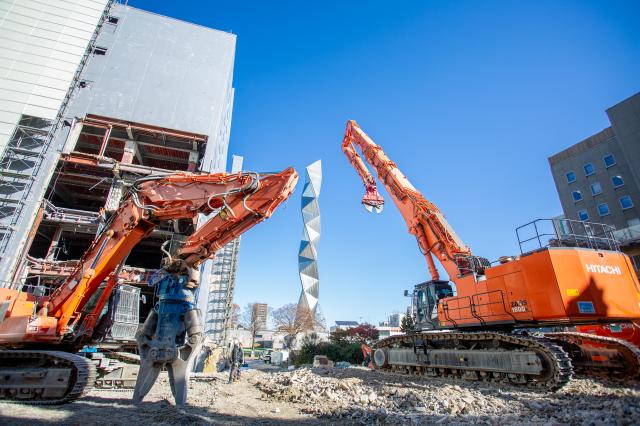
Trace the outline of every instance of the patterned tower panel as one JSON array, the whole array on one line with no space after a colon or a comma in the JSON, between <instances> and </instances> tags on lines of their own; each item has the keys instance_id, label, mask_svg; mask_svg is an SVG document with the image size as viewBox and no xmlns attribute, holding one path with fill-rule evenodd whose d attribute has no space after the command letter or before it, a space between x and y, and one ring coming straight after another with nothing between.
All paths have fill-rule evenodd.
<instances>
[{"instance_id":1,"label":"patterned tower panel","mask_svg":"<svg viewBox=\"0 0 640 426\"><path fill-rule=\"evenodd\" d=\"M301 241L298 258L300 279L301 279L302 291L299 301L299 308L309 308L314 315L315 313L319 295L319 279L317 263L317 246L319 242L321 230L320 227L320 214L318 202L322 178L321 161L319 160L306 167L306 180L302 195L302 200L301 207L304 226Z\"/></svg>"}]
</instances>

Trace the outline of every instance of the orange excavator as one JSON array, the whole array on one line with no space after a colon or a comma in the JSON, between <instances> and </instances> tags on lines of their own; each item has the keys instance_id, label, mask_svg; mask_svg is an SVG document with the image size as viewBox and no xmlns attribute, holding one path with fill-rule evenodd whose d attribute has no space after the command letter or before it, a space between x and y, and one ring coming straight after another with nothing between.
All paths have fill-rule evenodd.
<instances>
[{"instance_id":1,"label":"orange excavator","mask_svg":"<svg viewBox=\"0 0 640 426\"><path fill-rule=\"evenodd\" d=\"M162 276L155 281L163 283L156 306L151 312L139 337L143 367L148 359L147 381L167 363L169 367L172 389L179 403L186 399L185 370L193 356L194 342L200 342L202 332L199 312L193 304L193 290L199 285L198 264L214 256L217 250L266 218L292 193L298 178L295 170L289 168L281 172L261 175L253 172L204 174L179 173L142 178L133 183L121 204L83 256L74 272L49 295L4 288L0 291L0 398L38 404L55 404L69 402L79 397L91 388L95 379L95 369L88 359L73 353L91 340L94 329L117 281L117 270L134 246L162 222L186 219L195 223L200 214L213 216L171 252L167 251ZM159 348L158 336L166 337L168 330L174 333L172 347ZM184 316L167 315L167 307L181 306ZM175 377L176 369L179 360L182 377ZM158 321L166 317L174 320L175 324ZM180 381L181 390L174 387L174 380ZM184 320L177 320L186 316L190 323L185 326ZM138 397L142 398L146 392L141 388Z\"/></svg>"},{"instance_id":2,"label":"orange excavator","mask_svg":"<svg viewBox=\"0 0 640 426\"><path fill-rule=\"evenodd\" d=\"M369 211L381 211L384 201L377 191L376 182L356 150L357 146L398 208L426 260L432 279L416 286L413 295L413 311L419 332L382 339L375 345L374 361L377 368L431 376L460 377L472 380L499 381L556 391L569 381L575 369L615 371L626 376L637 376L640 370L640 350L625 340L572 331L557 331L580 325L619 323L629 323L640 318L640 285L629 258L621 252L610 227L606 225L566 220L538 220L517 229L521 251L519 256L506 256L494 263L474 254L462 241L437 207L416 190L398 168L354 121L348 121L341 149L364 182L365 192L362 202ZM448 275L448 280L441 279L435 261L439 262ZM556 332L539 332L545 329Z\"/></svg>"}]
</instances>

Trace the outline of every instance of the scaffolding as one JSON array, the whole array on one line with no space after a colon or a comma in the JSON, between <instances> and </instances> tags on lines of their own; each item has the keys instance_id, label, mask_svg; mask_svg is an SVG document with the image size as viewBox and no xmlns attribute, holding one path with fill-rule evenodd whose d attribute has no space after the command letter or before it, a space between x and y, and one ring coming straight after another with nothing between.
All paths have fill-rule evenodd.
<instances>
[{"instance_id":1,"label":"scaffolding","mask_svg":"<svg viewBox=\"0 0 640 426\"><path fill-rule=\"evenodd\" d=\"M54 126L52 121L23 115L20 120L0 160L0 261L4 263L9 241L14 232L24 206L27 202L34 182L39 172L48 144L51 139ZM3 283L2 287L8 286L8 283Z\"/></svg>"},{"instance_id":2,"label":"scaffolding","mask_svg":"<svg viewBox=\"0 0 640 426\"><path fill-rule=\"evenodd\" d=\"M222 346L227 338L227 331L231 325L231 316L233 313L233 297L235 285L236 274L240 243L240 237L226 245L218 252L213 260L210 276L205 317L205 332L212 341ZM242 168L243 157L233 155L231 173L241 172Z\"/></svg>"},{"instance_id":3,"label":"scaffolding","mask_svg":"<svg viewBox=\"0 0 640 426\"><path fill-rule=\"evenodd\" d=\"M237 264L240 242L239 238L227 244L221 251L220 249L213 262L208 297L205 324L205 333L215 342L221 345L225 342L231 318Z\"/></svg>"}]
</instances>

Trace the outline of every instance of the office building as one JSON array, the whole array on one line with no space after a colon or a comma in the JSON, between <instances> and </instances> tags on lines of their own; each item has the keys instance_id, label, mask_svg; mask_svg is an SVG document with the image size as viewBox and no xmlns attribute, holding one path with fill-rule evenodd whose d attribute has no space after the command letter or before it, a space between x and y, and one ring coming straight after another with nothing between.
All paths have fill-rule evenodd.
<instances>
[{"instance_id":1,"label":"office building","mask_svg":"<svg viewBox=\"0 0 640 426\"><path fill-rule=\"evenodd\" d=\"M616 227L615 235L621 242L622 249L630 255L637 270L640 266L640 92L606 110L611 125L601 131L550 157L549 162L555 183L566 219L603 223Z\"/></svg>"}]
</instances>

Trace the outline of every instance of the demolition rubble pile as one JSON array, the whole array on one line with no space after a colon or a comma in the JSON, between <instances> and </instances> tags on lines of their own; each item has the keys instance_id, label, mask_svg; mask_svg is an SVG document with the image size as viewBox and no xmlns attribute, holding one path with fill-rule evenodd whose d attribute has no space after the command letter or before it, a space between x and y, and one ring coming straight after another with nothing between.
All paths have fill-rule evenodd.
<instances>
[{"instance_id":1,"label":"demolition rubble pile","mask_svg":"<svg viewBox=\"0 0 640 426\"><path fill-rule=\"evenodd\" d=\"M427 379L376 372L361 368L333 369L302 368L291 372L255 375L252 379L255 385L266 394L266 398L287 402L300 403L304 412L316 416L366 424L378 423L393 424L405 424L409 422L511 423L534 422L538 423L603 424L640 424L640 384L636 382L623 385L607 380L576 379L557 393L547 393L521 389L494 383L455 381L446 382L438 379Z\"/></svg>"}]
</instances>

